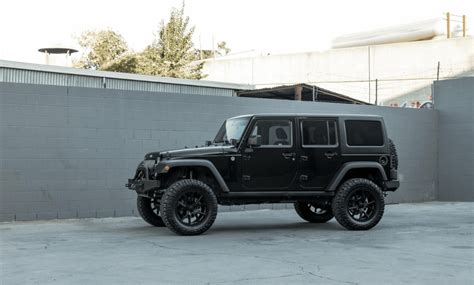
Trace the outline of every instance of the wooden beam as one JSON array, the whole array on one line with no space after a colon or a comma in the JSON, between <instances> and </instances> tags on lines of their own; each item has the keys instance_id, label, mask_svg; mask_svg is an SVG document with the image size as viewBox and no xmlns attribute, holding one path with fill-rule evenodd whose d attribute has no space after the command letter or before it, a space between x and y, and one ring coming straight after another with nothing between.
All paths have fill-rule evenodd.
<instances>
[{"instance_id":1,"label":"wooden beam","mask_svg":"<svg viewBox=\"0 0 474 285\"><path fill-rule=\"evenodd\" d=\"M449 39L451 37L450 24L450 13L448 13L450 12L446 13L447 27L447 38Z\"/></svg>"},{"instance_id":2,"label":"wooden beam","mask_svg":"<svg viewBox=\"0 0 474 285\"><path fill-rule=\"evenodd\" d=\"M467 36L466 35L466 16L464 15L462 15L462 23L463 37Z\"/></svg>"},{"instance_id":3,"label":"wooden beam","mask_svg":"<svg viewBox=\"0 0 474 285\"><path fill-rule=\"evenodd\" d=\"M299 101L303 100L302 99L302 93L303 87L301 85L297 85L296 87L295 85L294 92L294 100Z\"/></svg>"}]
</instances>

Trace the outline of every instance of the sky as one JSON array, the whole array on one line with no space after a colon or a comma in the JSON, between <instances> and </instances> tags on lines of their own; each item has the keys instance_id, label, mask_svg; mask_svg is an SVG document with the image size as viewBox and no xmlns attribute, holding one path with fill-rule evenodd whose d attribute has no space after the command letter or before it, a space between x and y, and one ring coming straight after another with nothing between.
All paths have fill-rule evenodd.
<instances>
[{"instance_id":1,"label":"sky","mask_svg":"<svg viewBox=\"0 0 474 285\"><path fill-rule=\"evenodd\" d=\"M233 53L255 50L267 53L280 53L306 51L320 51L330 48L331 40L336 36L437 17L441 18L445 12L467 15L469 30L474 17L474 1L470 0L371 0L333 0L329 1L303 0L280 1L236 0L187 0L185 4L185 11L195 29L194 41L197 48L209 49L219 41L226 41ZM76 38L84 31L89 30L112 29L121 34L133 50L140 51L153 40L161 21L168 18L171 8L181 6L182 0L139 0L127 1L91 0L71 1L49 0L2 0L0 11L0 59L36 63L44 63L44 57L37 50L43 47L59 44L78 48Z\"/></svg>"}]
</instances>

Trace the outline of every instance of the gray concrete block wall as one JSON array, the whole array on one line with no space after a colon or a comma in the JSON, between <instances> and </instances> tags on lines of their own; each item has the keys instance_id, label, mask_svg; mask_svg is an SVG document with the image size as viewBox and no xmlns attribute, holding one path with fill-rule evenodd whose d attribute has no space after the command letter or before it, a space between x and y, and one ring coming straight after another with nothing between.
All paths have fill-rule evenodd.
<instances>
[{"instance_id":1,"label":"gray concrete block wall","mask_svg":"<svg viewBox=\"0 0 474 285\"><path fill-rule=\"evenodd\" d=\"M440 200L449 201L474 201L474 89L474 77L468 77L457 79L434 82L434 100L436 109L439 111L439 135L438 142L439 146L438 165L438 196Z\"/></svg>"},{"instance_id":2,"label":"gray concrete block wall","mask_svg":"<svg viewBox=\"0 0 474 285\"><path fill-rule=\"evenodd\" d=\"M432 200L436 199L437 147L437 112L430 110L418 110L312 102L302 102L259 99L127 91L4 83L0 83L0 220L19 220L136 215L135 194L124 187L125 180L130 177L146 152L188 146L202 145L205 140L212 139L225 118L236 115L265 112L375 114L384 116L390 136L396 143L400 154L400 174L402 185L399 191L389 195L388 202L411 202ZM238 210L238 207L222 207L223 210Z\"/></svg>"}]
</instances>

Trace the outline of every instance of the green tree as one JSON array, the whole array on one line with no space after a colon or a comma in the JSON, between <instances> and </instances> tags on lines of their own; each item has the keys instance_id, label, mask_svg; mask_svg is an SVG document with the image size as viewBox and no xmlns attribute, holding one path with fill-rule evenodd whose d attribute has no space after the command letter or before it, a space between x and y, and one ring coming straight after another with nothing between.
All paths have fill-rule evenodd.
<instances>
[{"instance_id":1,"label":"green tree","mask_svg":"<svg viewBox=\"0 0 474 285\"><path fill-rule=\"evenodd\" d=\"M138 54L133 53L130 53L122 55L120 57L104 65L101 70L107 71L111 71L127 73L138 73L138 68L140 64L140 58Z\"/></svg>"},{"instance_id":2,"label":"green tree","mask_svg":"<svg viewBox=\"0 0 474 285\"><path fill-rule=\"evenodd\" d=\"M150 46L147 47L140 55L140 63L138 69L140 73L165 76L170 77L190 79L199 79L203 78L202 71L203 63L197 64L193 62L199 59L193 44L192 39L194 28L189 26L189 17L184 15L184 5L179 9L173 8L169 19L167 23L162 21L160 27L157 37Z\"/></svg>"},{"instance_id":3,"label":"green tree","mask_svg":"<svg viewBox=\"0 0 474 285\"><path fill-rule=\"evenodd\" d=\"M84 49L84 53L81 59L75 63L75 66L81 68L112 71L123 72L134 72L138 63L137 60L136 55L129 51L128 45L122 36L114 31L110 30L102 30L100 31L85 31L79 38L79 45Z\"/></svg>"},{"instance_id":4,"label":"green tree","mask_svg":"<svg viewBox=\"0 0 474 285\"><path fill-rule=\"evenodd\" d=\"M215 56L224 56L230 53L231 49L227 47L227 43L224 41L222 41L217 44L217 49L213 50L205 50L207 49L200 50L196 50L196 54L201 60L201 56L203 60L204 59L212 58Z\"/></svg>"},{"instance_id":5,"label":"green tree","mask_svg":"<svg viewBox=\"0 0 474 285\"><path fill-rule=\"evenodd\" d=\"M217 44L217 53L221 56L228 55L231 50L231 49L227 47L227 43L224 41L222 41Z\"/></svg>"}]
</instances>

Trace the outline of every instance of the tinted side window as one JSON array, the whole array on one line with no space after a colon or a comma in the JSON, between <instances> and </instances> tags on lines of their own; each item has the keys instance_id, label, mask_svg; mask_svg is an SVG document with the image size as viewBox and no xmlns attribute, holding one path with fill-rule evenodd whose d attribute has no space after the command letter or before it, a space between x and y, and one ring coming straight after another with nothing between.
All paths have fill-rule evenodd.
<instances>
[{"instance_id":1,"label":"tinted side window","mask_svg":"<svg viewBox=\"0 0 474 285\"><path fill-rule=\"evenodd\" d=\"M384 144L383 137L381 122L379 121L355 120L346 120L345 123L347 142L348 146L381 146Z\"/></svg>"},{"instance_id":2,"label":"tinted side window","mask_svg":"<svg viewBox=\"0 0 474 285\"><path fill-rule=\"evenodd\" d=\"M291 147L292 145L292 125L291 121L285 120L258 120L252 131L251 136L257 136L261 146L269 146L276 147L274 146Z\"/></svg>"},{"instance_id":3,"label":"tinted side window","mask_svg":"<svg viewBox=\"0 0 474 285\"><path fill-rule=\"evenodd\" d=\"M304 120L302 123L302 141L304 146L314 146L335 145L337 144L336 129L335 121L321 120Z\"/></svg>"}]
</instances>

